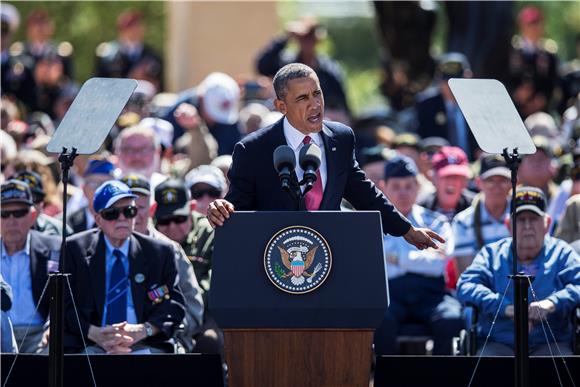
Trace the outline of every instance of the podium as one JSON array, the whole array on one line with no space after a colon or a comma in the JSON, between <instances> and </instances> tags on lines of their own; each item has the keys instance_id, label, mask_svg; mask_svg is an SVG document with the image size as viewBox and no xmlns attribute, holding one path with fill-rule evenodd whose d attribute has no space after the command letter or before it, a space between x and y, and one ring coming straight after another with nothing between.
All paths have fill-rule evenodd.
<instances>
[{"instance_id":1,"label":"podium","mask_svg":"<svg viewBox=\"0 0 580 387\"><path fill-rule=\"evenodd\" d=\"M388 303L388 293L383 252L381 218L377 211L351 212L320 211L316 212L236 212L216 232L209 307L218 324L224 331L226 361L228 365L230 386L368 386L372 360L372 344L374 331L382 322Z\"/></svg>"}]
</instances>

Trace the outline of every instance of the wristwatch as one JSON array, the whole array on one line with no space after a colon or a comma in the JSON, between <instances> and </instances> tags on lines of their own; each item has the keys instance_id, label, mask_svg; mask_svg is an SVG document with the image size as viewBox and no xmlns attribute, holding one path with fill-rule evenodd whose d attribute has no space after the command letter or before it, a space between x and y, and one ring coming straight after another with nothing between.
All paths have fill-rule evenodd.
<instances>
[{"instance_id":1,"label":"wristwatch","mask_svg":"<svg viewBox=\"0 0 580 387\"><path fill-rule=\"evenodd\" d=\"M145 322L144 324L146 333L146 336L149 337L153 336L153 327L149 322Z\"/></svg>"}]
</instances>

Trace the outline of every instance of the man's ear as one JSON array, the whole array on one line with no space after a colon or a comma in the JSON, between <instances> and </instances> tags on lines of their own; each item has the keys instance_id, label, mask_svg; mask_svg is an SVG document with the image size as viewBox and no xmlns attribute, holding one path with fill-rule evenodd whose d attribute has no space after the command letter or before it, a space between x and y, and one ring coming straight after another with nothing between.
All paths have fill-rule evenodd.
<instances>
[{"instance_id":1,"label":"man's ear","mask_svg":"<svg viewBox=\"0 0 580 387\"><path fill-rule=\"evenodd\" d=\"M152 218L154 218L155 213L158 206L158 203L154 201L153 201L149 209L149 216Z\"/></svg>"},{"instance_id":2,"label":"man's ear","mask_svg":"<svg viewBox=\"0 0 580 387\"><path fill-rule=\"evenodd\" d=\"M35 223L37 218L39 214L38 210L33 206L31 206L30 208L31 220L33 225Z\"/></svg>"},{"instance_id":3,"label":"man's ear","mask_svg":"<svg viewBox=\"0 0 580 387\"><path fill-rule=\"evenodd\" d=\"M546 214L545 217L545 232L548 233L550 226L552 222L552 217L550 215Z\"/></svg>"},{"instance_id":4,"label":"man's ear","mask_svg":"<svg viewBox=\"0 0 580 387\"><path fill-rule=\"evenodd\" d=\"M190 201L190 211L195 211L195 210L197 206L197 200L193 199L191 200Z\"/></svg>"},{"instance_id":5,"label":"man's ear","mask_svg":"<svg viewBox=\"0 0 580 387\"><path fill-rule=\"evenodd\" d=\"M274 101L274 105L277 111L278 111L284 115L286 114L287 110L286 105L284 101L277 98Z\"/></svg>"}]
</instances>

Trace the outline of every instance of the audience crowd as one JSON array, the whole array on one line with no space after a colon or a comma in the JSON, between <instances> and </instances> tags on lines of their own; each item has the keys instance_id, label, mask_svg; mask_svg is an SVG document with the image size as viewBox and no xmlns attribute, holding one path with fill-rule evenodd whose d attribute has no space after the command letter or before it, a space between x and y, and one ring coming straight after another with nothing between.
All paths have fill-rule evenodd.
<instances>
[{"instance_id":1,"label":"audience crowd","mask_svg":"<svg viewBox=\"0 0 580 387\"><path fill-rule=\"evenodd\" d=\"M48 13L36 9L25 18L26 42L11 41L21 22L17 8L2 2L1 133L1 216L2 352L46 353L50 331L47 296L41 297L49 272L59 270L60 237L65 229L69 257L63 270L70 273L76 313L70 298L66 298L65 343L67 351L95 353L223 352L223 335L207 306L211 281L214 232L206 217L209 203L228 194L228 171L234 146L243 136L283 118L273 107L275 96L270 80L280 67L291 62L302 62L316 70L327 105L326 118L352 126L357 137L356 157L366 174L414 226L431 228L448 241L438 249L418 250L401 239L384 236L385 264L390 284L391 304L375 336L376 354L401 354L400 336L408 334L408 325L422 325L418 333L434 338L433 354L451 354L451 341L464 326L462 308L468 303L477 307L486 329L499 308L499 321L491 338L497 345L485 353L513 354L513 291L499 305L511 267L510 170L503 158L481 152L447 84L447 79L475 76L465 55L453 51L439 56L432 85L418 94L403 123L380 117L357 119L348 106L346 88L338 62L316 53L316 44L325 37L325 29L310 16L287 24L286 34L275 38L256 57L256 79L244 84L225 73L210 73L200 84L176 94L164 92L162 57L144 42L145 20L143 14L130 10L118 15L116 40L99 44L95 54L95 76L135 78L139 84L100 150L95 155L77 157L71 170L66 219L62 217L62 184L58 157L47 152L45 147L80 89L74 80L73 50L69 43L53 41L55 27ZM569 352L572 331L570 314L580 306L580 92L580 38L574 62L560 64L555 47L543 40L543 12L535 6L524 7L516 20L520 32L513 40L507 88L538 150L534 155L523 155L518 176L517 227L519 267L533 277L532 283L540 299L530 303L530 335L535 353L543 353L539 324L541 318L549 320L560 346ZM297 52L287 50L290 40L297 44ZM353 208L344 200L342 208L347 212Z\"/></svg>"}]
</instances>

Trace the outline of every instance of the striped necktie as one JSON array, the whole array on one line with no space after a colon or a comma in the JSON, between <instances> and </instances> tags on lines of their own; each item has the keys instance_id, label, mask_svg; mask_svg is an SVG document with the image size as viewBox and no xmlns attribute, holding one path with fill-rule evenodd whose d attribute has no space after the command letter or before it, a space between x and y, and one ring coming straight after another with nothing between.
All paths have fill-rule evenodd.
<instances>
[{"instance_id":1,"label":"striped necktie","mask_svg":"<svg viewBox=\"0 0 580 387\"><path fill-rule=\"evenodd\" d=\"M110 275L109 287L107 293L107 305L106 310L107 312L106 325L110 325L121 322L126 321L127 317L127 299L128 283L127 274L122 260L123 254L120 250L116 249L112 252L115 260Z\"/></svg>"},{"instance_id":2,"label":"striped necktie","mask_svg":"<svg viewBox=\"0 0 580 387\"><path fill-rule=\"evenodd\" d=\"M323 195L323 190L322 181L319 168L316 172L317 179L311 190L307 192L304 198L307 210L312 211L319 210ZM310 136L306 136L303 140L303 144L305 145L309 144L312 140Z\"/></svg>"}]
</instances>

